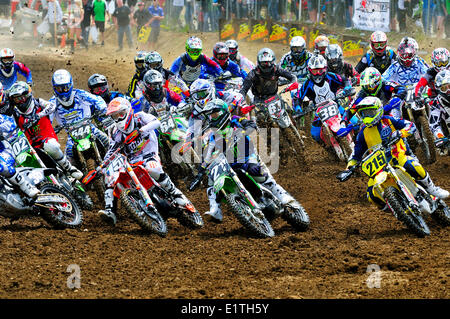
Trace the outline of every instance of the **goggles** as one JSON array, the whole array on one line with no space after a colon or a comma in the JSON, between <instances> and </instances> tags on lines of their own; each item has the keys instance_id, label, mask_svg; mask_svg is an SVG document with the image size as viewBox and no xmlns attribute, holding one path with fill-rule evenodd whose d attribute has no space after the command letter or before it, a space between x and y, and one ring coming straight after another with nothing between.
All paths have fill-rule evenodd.
<instances>
[{"instance_id":1,"label":"goggles","mask_svg":"<svg viewBox=\"0 0 450 319\"><path fill-rule=\"evenodd\" d=\"M25 103L27 100L27 96L21 95L20 96L16 96L12 97L13 103L17 105L19 105Z\"/></svg>"},{"instance_id":2,"label":"goggles","mask_svg":"<svg viewBox=\"0 0 450 319\"><path fill-rule=\"evenodd\" d=\"M448 59L447 61L443 60L445 61L437 61L433 64L437 67L440 68L440 67L444 67L448 65Z\"/></svg>"},{"instance_id":3,"label":"goggles","mask_svg":"<svg viewBox=\"0 0 450 319\"><path fill-rule=\"evenodd\" d=\"M65 93L69 92L71 88L70 85L67 84L67 85L56 86L55 89L56 92L59 93Z\"/></svg>"},{"instance_id":4,"label":"goggles","mask_svg":"<svg viewBox=\"0 0 450 319\"><path fill-rule=\"evenodd\" d=\"M322 68L318 69L310 69L311 74L314 75L323 75L321 74L325 73L325 68Z\"/></svg>"},{"instance_id":5,"label":"goggles","mask_svg":"<svg viewBox=\"0 0 450 319\"><path fill-rule=\"evenodd\" d=\"M128 113L126 109L124 109L115 113L111 114L111 118L115 121L117 122L122 120L126 117L127 113Z\"/></svg>"},{"instance_id":6,"label":"goggles","mask_svg":"<svg viewBox=\"0 0 450 319\"><path fill-rule=\"evenodd\" d=\"M386 43L384 42L374 42L373 44L372 42L372 47L377 50L380 50L385 48L386 47Z\"/></svg>"},{"instance_id":7,"label":"goggles","mask_svg":"<svg viewBox=\"0 0 450 319\"><path fill-rule=\"evenodd\" d=\"M159 67L159 62L151 62L153 63L149 63L148 65L151 69L155 69Z\"/></svg>"},{"instance_id":8,"label":"goggles","mask_svg":"<svg viewBox=\"0 0 450 319\"><path fill-rule=\"evenodd\" d=\"M445 93L443 94L447 94L450 93L450 83L446 83L442 85L438 88L440 92Z\"/></svg>"},{"instance_id":9,"label":"goggles","mask_svg":"<svg viewBox=\"0 0 450 319\"><path fill-rule=\"evenodd\" d=\"M220 60L226 60L228 58L228 54L224 53L220 53L216 55L217 59Z\"/></svg>"},{"instance_id":10,"label":"goggles","mask_svg":"<svg viewBox=\"0 0 450 319\"><path fill-rule=\"evenodd\" d=\"M187 51L189 55L198 56L201 54L202 50L203 49L188 49Z\"/></svg>"},{"instance_id":11,"label":"goggles","mask_svg":"<svg viewBox=\"0 0 450 319\"><path fill-rule=\"evenodd\" d=\"M14 58L12 57L4 57L6 58L1 58L1 61L6 64L10 64L14 62Z\"/></svg>"},{"instance_id":12,"label":"goggles","mask_svg":"<svg viewBox=\"0 0 450 319\"><path fill-rule=\"evenodd\" d=\"M144 64L144 62L136 62L135 64L136 68L141 69L143 68Z\"/></svg>"},{"instance_id":13,"label":"goggles","mask_svg":"<svg viewBox=\"0 0 450 319\"><path fill-rule=\"evenodd\" d=\"M156 90L161 88L162 84L158 82L156 83L154 83L146 84L146 87L152 91Z\"/></svg>"},{"instance_id":14,"label":"goggles","mask_svg":"<svg viewBox=\"0 0 450 319\"><path fill-rule=\"evenodd\" d=\"M105 93L107 90L108 89L107 86L103 85L105 86L101 86L95 87L93 88L92 91L94 94L99 95Z\"/></svg>"},{"instance_id":15,"label":"goggles","mask_svg":"<svg viewBox=\"0 0 450 319\"><path fill-rule=\"evenodd\" d=\"M291 47L291 52L294 53L302 53L304 50L304 48L298 47Z\"/></svg>"},{"instance_id":16,"label":"goggles","mask_svg":"<svg viewBox=\"0 0 450 319\"><path fill-rule=\"evenodd\" d=\"M373 108L369 108L367 109L363 109L358 111L359 115L360 113L361 118L367 118L365 117L371 118L375 117L378 112L378 110Z\"/></svg>"},{"instance_id":17,"label":"goggles","mask_svg":"<svg viewBox=\"0 0 450 319\"><path fill-rule=\"evenodd\" d=\"M205 99L208 95L208 91L206 90L201 90L203 91L198 91L192 94L192 95L195 100L200 100Z\"/></svg>"}]
</instances>

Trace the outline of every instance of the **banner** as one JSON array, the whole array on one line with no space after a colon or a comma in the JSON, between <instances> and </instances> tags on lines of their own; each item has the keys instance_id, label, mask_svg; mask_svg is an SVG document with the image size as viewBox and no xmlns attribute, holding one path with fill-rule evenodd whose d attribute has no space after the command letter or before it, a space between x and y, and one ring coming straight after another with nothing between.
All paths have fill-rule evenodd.
<instances>
[{"instance_id":1,"label":"banner","mask_svg":"<svg viewBox=\"0 0 450 319\"><path fill-rule=\"evenodd\" d=\"M380 30L386 32L390 32L390 0L353 0L355 9L353 17L353 21L355 28L362 30L375 31Z\"/></svg>"}]
</instances>

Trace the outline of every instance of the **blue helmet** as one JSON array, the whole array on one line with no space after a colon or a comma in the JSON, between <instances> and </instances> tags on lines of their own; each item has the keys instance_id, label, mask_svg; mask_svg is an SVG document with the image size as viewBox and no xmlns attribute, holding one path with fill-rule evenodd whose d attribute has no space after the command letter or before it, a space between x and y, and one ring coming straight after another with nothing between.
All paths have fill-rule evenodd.
<instances>
[{"instance_id":1,"label":"blue helmet","mask_svg":"<svg viewBox=\"0 0 450 319\"><path fill-rule=\"evenodd\" d=\"M73 82L71 74L67 70L63 69L58 69L60 70L55 71L52 77L52 84L55 95L57 99L64 107L68 107L72 106L73 102L74 95L73 86Z\"/></svg>"},{"instance_id":2,"label":"blue helmet","mask_svg":"<svg viewBox=\"0 0 450 319\"><path fill-rule=\"evenodd\" d=\"M191 84L190 89L190 93L192 97L195 102L194 107L197 113L201 113L208 102L208 101L212 100L215 96L215 89L213 85L209 81L205 79L197 79Z\"/></svg>"}]
</instances>

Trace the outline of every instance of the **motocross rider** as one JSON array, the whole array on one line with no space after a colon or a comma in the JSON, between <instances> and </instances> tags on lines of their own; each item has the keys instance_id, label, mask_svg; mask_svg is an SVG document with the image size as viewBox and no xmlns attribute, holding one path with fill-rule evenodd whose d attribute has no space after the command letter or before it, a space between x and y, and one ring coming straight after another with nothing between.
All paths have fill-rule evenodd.
<instances>
[{"instance_id":1,"label":"motocross rider","mask_svg":"<svg viewBox=\"0 0 450 319\"><path fill-rule=\"evenodd\" d=\"M135 103L134 101L131 103L138 105L138 107L133 107L134 110L138 110L146 113L150 113L157 117L164 115L167 111L176 112L178 107L183 108L185 103L181 96L169 89L163 86L163 82L164 80L162 74L156 70L150 69L145 74L143 80L143 96Z\"/></svg>"},{"instance_id":2,"label":"motocross rider","mask_svg":"<svg viewBox=\"0 0 450 319\"><path fill-rule=\"evenodd\" d=\"M305 81L308 74L307 68L308 62L313 53L306 50L306 42L302 36L296 36L291 39L290 44L290 52L284 54L280 60L279 65L282 69L286 69L288 71L292 73L296 76L298 80L304 79Z\"/></svg>"},{"instance_id":3,"label":"motocross rider","mask_svg":"<svg viewBox=\"0 0 450 319\"><path fill-rule=\"evenodd\" d=\"M13 117L2 114L0 114L0 175L2 176L12 184L19 187L21 191L31 198L35 198L40 192L34 185L32 185L28 179L27 175L23 175L18 173L15 168L15 159L10 146L6 139L7 134L11 133L17 126L15 121ZM2 187L0 183L0 190Z\"/></svg>"},{"instance_id":4,"label":"motocross rider","mask_svg":"<svg viewBox=\"0 0 450 319\"><path fill-rule=\"evenodd\" d=\"M55 118L59 126L67 126L81 121L86 118L95 116L99 122L105 121L106 103L100 96L97 96L83 90L74 88L71 74L66 69L60 69L55 71L52 77L52 84L54 92L54 96L48 101L55 104L56 108L54 112L51 116L51 119ZM92 133L106 150L109 144L108 136L93 124L91 124ZM71 162L73 158L73 149L74 141L68 136L66 144L65 153Z\"/></svg>"},{"instance_id":5,"label":"motocross rider","mask_svg":"<svg viewBox=\"0 0 450 319\"><path fill-rule=\"evenodd\" d=\"M26 82L31 86L33 83L32 79L31 70L22 63L15 61L15 55L13 51L9 48L5 48L0 51L0 82L2 83L5 90L9 89L17 80L17 73L19 73L26 78Z\"/></svg>"},{"instance_id":6,"label":"motocross rider","mask_svg":"<svg viewBox=\"0 0 450 319\"><path fill-rule=\"evenodd\" d=\"M255 65L248 59L244 56L239 53L238 50L238 44L236 40L235 40L230 39L225 42L229 49L229 56L230 60L238 64L241 70L245 70L248 73L255 68Z\"/></svg>"},{"instance_id":7,"label":"motocross rider","mask_svg":"<svg viewBox=\"0 0 450 319\"><path fill-rule=\"evenodd\" d=\"M187 85L191 85L195 80L199 78L201 71L201 66L205 67L207 73L216 77L222 74L223 72L219 65L211 59L204 54L202 54L202 41L197 37L189 37L186 42L186 47L185 45L186 52L179 56L173 63L170 69L175 75L180 76L184 80Z\"/></svg>"},{"instance_id":8,"label":"motocross rider","mask_svg":"<svg viewBox=\"0 0 450 319\"><path fill-rule=\"evenodd\" d=\"M107 104L113 99L117 97L126 97L121 93L117 91L110 91L109 88L108 82L105 76L97 73L95 73L90 76L88 80L88 87L91 94L98 96L100 96L105 102Z\"/></svg>"},{"instance_id":9,"label":"motocross rider","mask_svg":"<svg viewBox=\"0 0 450 319\"><path fill-rule=\"evenodd\" d=\"M313 53L315 54L319 54L323 56L325 55L325 51L328 46L330 43L330 42L327 36L323 35L319 35L321 36L316 37L314 41L314 49Z\"/></svg>"},{"instance_id":10,"label":"motocross rider","mask_svg":"<svg viewBox=\"0 0 450 319\"><path fill-rule=\"evenodd\" d=\"M214 150L220 150L224 152L228 149L227 142L232 140L234 144L230 150L234 155L225 154L229 158L234 158L230 165L235 169L240 168L247 172L258 182L266 187L285 205L295 199L277 183L267 169L259 162L253 145L250 139L249 134L256 129L256 123L245 118L231 115L228 105L223 101L219 99L214 99L207 104L204 110L204 114L208 117L208 128L215 130L209 136L209 140L206 155L200 167L196 180L202 177L211 158ZM216 195L214 191L212 179L208 178L208 184L207 193L209 200L210 210L204 213L212 218L213 221L221 222L223 217L220 205L216 200ZM244 139L236 144L236 140L237 134L242 134Z\"/></svg>"},{"instance_id":11,"label":"motocross rider","mask_svg":"<svg viewBox=\"0 0 450 319\"><path fill-rule=\"evenodd\" d=\"M438 94L436 98L434 98L432 102L430 115L429 120L430 128L435 136L436 140L435 144L440 150L441 155L446 155L449 150L441 148L448 142L449 136L445 136L442 129L441 125L441 121L447 125L447 128L450 128L450 70L445 69L437 74L435 80L435 87Z\"/></svg>"},{"instance_id":12,"label":"motocross rider","mask_svg":"<svg viewBox=\"0 0 450 319\"><path fill-rule=\"evenodd\" d=\"M262 48L257 55L257 65L248 75L245 79L240 92L245 97L250 88L254 96L254 103L262 103L269 98L277 94L278 90L278 81L280 77L286 78L291 84L297 84L297 77L292 73L282 68L275 64L275 54L270 48ZM250 111L251 107L250 105L248 109L241 109L244 113Z\"/></svg>"},{"instance_id":13,"label":"motocross rider","mask_svg":"<svg viewBox=\"0 0 450 319\"><path fill-rule=\"evenodd\" d=\"M376 97L366 97L361 101L358 109L358 113L364 124L356 137L354 152L347 165L348 170L354 169L361 160L363 155L366 150L382 142L398 141L393 147L391 151L393 164L401 165L416 182L423 186L429 194L444 199L449 196L449 192L434 185L428 173L418 161L417 159L407 155L403 138L413 134L416 129L414 123L401 119L396 119L390 116L384 115L383 105L380 99ZM381 209L385 210L388 206L373 194L373 185L369 185L367 194L370 201L374 203Z\"/></svg>"},{"instance_id":14,"label":"motocross rider","mask_svg":"<svg viewBox=\"0 0 450 319\"><path fill-rule=\"evenodd\" d=\"M405 36L400 43L397 52L397 61L394 61L383 74L382 76L385 81L395 82L403 86L414 85L426 74L429 67L425 61L420 57L417 56L417 42L413 39Z\"/></svg>"},{"instance_id":15,"label":"motocross rider","mask_svg":"<svg viewBox=\"0 0 450 319\"><path fill-rule=\"evenodd\" d=\"M325 57L327 61L328 71L339 75L344 78L348 79L350 81L352 86L359 85L360 79L360 75L350 63L343 61L343 52L338 44L330 44L325 50Z\"/></svg>"},{"instance_id":16,"label":"motocross rider","mask_svg":"<svg viewBox=\"0 0 450 319\"><path fill-rule=\"evenodd\" d=\"M30 143L33 147L42 149L54 159L59 166L65 171L74 178L78 180L83 177L82 172L72 165L62 151L56 134L49 118L49 114L53 113L56 106L52 103L40 98L33 97L31 88L24 81L18 81L10 89L9 93L11 105L15 107L14 117L19 128L24 132Z\"/></svg>"},{"instance_id":17,"label":"motocross rider","mask_svg":"<svg viewBox=\"0 0 450 319\"><path fill-rule=\"evenodd\" d=\"M327 63L325 59L322 55L313 55L308 62L308 71L309 75L307 80L300 89L297 94L298 101L303 101L307 97L315 105L331 99L334 100L339 89L344 89L343 94L348 94L352 91L352 87L348 85L348 81L339 75L327 71ZM322 124L320 119L316 114L311 126L311 135L320 145L325 146L324 143L320 137L322 128ZM294 111L299 112L299 110L295 110Z\"/></svg>"},{"instance_id":18,"label":"motocross rider","mask_svg":"<svg viewBox=\"0 0 450 319\"><path fill-rule=\"evenodd\" d=\"M107 160L112 154L124 141L129 134L136 130L139 134L135 141L125 146L123 150L124 153L131 164L143 161L143 165L147 170L152 178L154 178L168 193L172 195L177 203L182 206L187 205L189 202L179 189L175 186L168 175L163 171L158 154L158 139L156 135L155 130L159 128L160 124L159 120L151 114L140 112L134 113L129 101L121 97L117 97L109 103L106 114L111 116L115 122L117 128L114 134L109 148L104 160ZM107 188L105 192L105 209L99 211L100 217L110 224L115 225L117 220L114 211L114 201L112 183L113 181L105 181Z\"/></svg>"},{"instance_id":19,"label":"motocross rider","mask_svg":"<svg viewBox=\"0 0 450 319\"><path fill-rule=\"evenodd\" d=\"M147 52L143 51L138 51L134 58L135 69L136 69L134 74L129 84L127 94L130 97L135 98L139 98L141 89L139 87L140 82L141 82L146 69L145 70L144 60L147 54ZM137 97L136 95L137 92Z\"/></svg>"},{"instance_id":20,"label":"motocross rider","mask_svg":"<svg viewBox=\"0 0 450 319\"><path fill-rule=\"evenodd\" d=\"M176 87L180 90L185 99L190 97L189 89L185 82L178 76L177 76L171 71L163 67L163 60L160 54L156 51L151 51L153 52L148 53L145 59L145 64L146 70L154 69L160 73L165 81L164 86L165 88L169 88L169 83Z\"/></svg>"},{"instance_id":21,"label":"motocross rider","mask_svg":"<svg viewBox=\"0 0 450 319\"><path fill-rule=\"evenodd\" d=\"M420 79L415 88L415 102L421 104L423 101L422 95L424 92L426 87L428 86L427 94L429 98L434 98L437 94L435 86L435 77L439 72L450 68L450 64L449 62L450 56L450 52L445 48L438 48L434 49L431 55L431 59L432 67L428 69L425 75Z\"/></svg>"},{"instance_id":22,"label":"motocross rider","mask_svg":"<svg viewBox=\"0 0 450 319\"><path fill-rule=\"evenodd\" d=\"M362 57L358 63L355 68L357 72L361 74L365 69L369 67L373 67L377 69L382 74L391 64L396 58L396 54L393 49L387 46L387 37L385 33L381 31L376 31L371 34L370 43L371 49Z\"/></svg>"}]
</instances>

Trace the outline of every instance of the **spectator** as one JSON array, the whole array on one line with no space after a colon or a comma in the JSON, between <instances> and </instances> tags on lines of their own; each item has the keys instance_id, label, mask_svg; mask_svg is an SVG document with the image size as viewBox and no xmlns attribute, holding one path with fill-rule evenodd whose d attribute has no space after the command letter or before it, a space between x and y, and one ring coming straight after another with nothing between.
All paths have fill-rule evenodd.
<instances>
[{"instance_id":1,"label":"spectator","mask_svg":"<svg viewBox=\"0 0 450 319\"><path fill-rule=\"evenodd\" d=\"M9 18L10 16L10 6L11 0L0 0L0 16L2 16L6 18Z\"/></svg>"},{"instance_id":2,"label":"spectator","mask_svg":"<svg viewBox=\"0 0 450 319\"><path fill-rule=\"evenodd\" d=\"M409 2L409 0L399 0L398 3L397 14L397 18L399 25L399 32L401 33L405 33L406 31L406 2Z\"/></svg>"},{"instance_id":3,"label":"spectator","mask_svg":"<svg viewBox=\"0 0 450 319\"><path fill-rule=\"evenodd\" d=\"M435 4L436 4L434 12L434 14L436 17L436 35L438 39L442 39L444 34L444 27L445 15L446 7L445 0L435 0Z\"/></svg>"},{"instance_id":4,"label":"spectator","mask_svg":"<svg viewBox=\"0 0 450 319\"><path fill-rule=\"evenodd\" d=\"M84 41L83 37L81 37L81 32L82 10L82 4L81 0L75 0L75 2L70 4L68 8L68 11L70 19L68 25L70 29L70 33L73 37L70 41L72 51L74 51L74 43L75 39L78 43L82 43L85 47L87 47Z\"/></svg>"},{"instance_id":5,"label":"spectator","mask_svg":"<svg viewBox=\"0 0 450 319\"><path fill-rule=\"evenodd\" d=\"M450 38L450 0L446 0L445 15L445 33L447 38Z\"/></svg>"},{"instance_id":6,"label":"spectator","mask_svg":"<svg viewBox=\"0 0 450 319\"><path fill-rule=\"evenodd\" d=\"M194 6L193 1L196 1L194 0L185 0L185 18L187 30L191 30L193 26L192 22L192 18L193 4Z\"/></svg>"},{"instance_id":7,"label":"spectator","mask_svg":"<svg viewBox=\"0 0 450 319\"><path fill-rule=\"evenodd\" d=\"M93 9L92 0L82 0L82 19L80 24L81 30L81 34L84 40L84 43L87 50L88 46L89 34L89 30L91 23L91 17L93 14Z\"/></svg>"},{"instance_id":8,"label":"spectator","mask_svg":"<svg viewBox=\"0 0 450 319\"><path fill-rule=\"evenodd\" d=\"M56 36L55 32L55 27L54 25L56 21L56 28L57 30L61 23L62 22L63 14L60 4L58 0L48 0L48 9L47 13L46 18L50 26L49 29L53 39Z\"/></svg>"},{"instance_id":9,"label":"spectator","mask_svg":"<svg viewBox=\"0 0 450 319\"><path fill-rule=\"evenodd\" d=\"M113 14L114 23L118 31L118 43L119 47L116 52L122 51L123 47L123 40L124 34L125 32L127 37L129 48L132 49L133 47L132 37L130 23L132 18L132 14L130 9L127 5L123 5L123 0L117 0L117 6Z\"/></svg>"},{"instance_id":10,"label":"spectator","mask_svg":"<svg viewBox=\"0 0 450 319\"><path fill-rule=\"evenodd\" d=\"M172 12L171 17L172 25L177 26L181 26L180 15L181 12L184 6L184 0L173 0L172 7Z\"/></svg>"},{"instance_id":11,"label":"spectator","mask_svg":"<svg viewBox=\"0 0 450 319\"><path fill-rule=\"evenodd\" d=\"M164 17L164 12L162 8L159 4L157 0L153 0L152 4L148 9L152 17L148 23L146 25L150 25L152 29L151 32L149 40L149 51L151 51L155 49L157 41L159 36L160 30L160 25L161 21Z\"/></svg>"},{"instance_id":12,"label":"spectator","mask_svg":"<svg viewBox=\"0 0 450 319\"><path fill-rule=\"evenodd\" d=\"M107 10L106 4L104 0L94 0L93 5L93 10L95 25L100 33L101 37L101 45L104 46L104 40L105 22L106 18Z\"/></svg>"},{"instance_id":13,"label":"spectator","mask_svg":"<svg viewBox=\"0 0 450 319\"><path fill-rule=\"evenodd\" d=\"M309 17L309 21L307 22L313 23L317 23L317 7L318 5L317 0L308 0L307 3Z\"/></svg>"},{"instance_id":14,"label":"spectator","mask_svg":"<svg viewBox=\"0 0 450 319\"><path fill-rule=\"evenodd\" d=\"M145 8L145 4L142 0L137 3L138 9L134 12L133 17L133 19L137 27L137 33L138 35L140 31L143 26L150 20L151 16L150 12Z\"/></svg>"},{"instance_id":15,"label":"spectator","mask_svg":"<svg viewBox=\"0 0 450 319\"><path fill-rule=\"evenodd\" d=\"M424 31L426 35L430 35L431 31L431 21L430 21L432 17L433 6L434 8L433 0L423 0L422 20ZM430 11L429 9L430 7Z\"/></svg>"}]
</instances>

